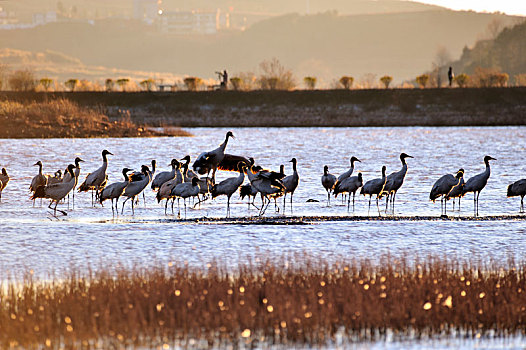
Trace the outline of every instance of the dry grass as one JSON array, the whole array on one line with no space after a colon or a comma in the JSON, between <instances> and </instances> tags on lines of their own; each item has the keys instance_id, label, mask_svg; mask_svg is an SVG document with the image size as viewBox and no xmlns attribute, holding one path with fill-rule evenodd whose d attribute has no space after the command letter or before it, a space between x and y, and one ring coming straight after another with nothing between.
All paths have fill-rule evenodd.
<instances>
[{"instance_id":1,"label":"dry grass","mask_svg":"<svg viewBox=\"0 0 526 350\"><path fill-rule=\"evenodd\" d=\"M0 102L0 122L2 126L0 130L0 138L51 138L74 137L127 137L150 136L188 136L189 134L181 130L172 130L168 133L162 133L154 131L145 126L139 126L132 122L129 115L124 115L118 120L111 122L106 115L96 109L84 108L67 99L55 99L38 102L29 102L25 103L6 100Z\"/></svg>"},{"instance_id":2,"label":"dry grass","mask_svg":"<svg viewBox=\"0 0 526 350\"><path fill-rule=\"evenodd\" d=\"M36 281L29 275L22 283L8 282L0 294L0 348L21 347L28 348L42 346L71 349L157 347L203 344L210 347L247 344L318 345L334 342L337 334L343 335L346 342L382 338L388 331L397 336L423 337L452 334L505 336L525 332L526 318L525 265L510 262L504 266L463 265L433 258L411 264L401 261L388 260L374 266L364 261L350 261L333 264L313 260L298 267L297 258L240 266L233 274L226 269L213 265L201 270L192 269L183 264L170 264L165 268L120 270L81 274L73 273L64 280L48 282Z\"/></svg>"}]
</instances>

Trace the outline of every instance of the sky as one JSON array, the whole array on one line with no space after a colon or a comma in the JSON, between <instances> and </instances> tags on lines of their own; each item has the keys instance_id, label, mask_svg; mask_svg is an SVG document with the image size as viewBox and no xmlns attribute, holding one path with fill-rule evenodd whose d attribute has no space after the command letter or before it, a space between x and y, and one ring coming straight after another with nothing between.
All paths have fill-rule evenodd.
<instances>
[{"instance_id":1,"label":"sky","mask_svg":"<svg viewBox=\"0 0 526 350\"><path fill-rule=\"evenodd\" d=\"M473 10L479 12L497 12L495 11L503 12L510 15L521 15L526 16L526 0L418 0L418 2L437 5L457 10Z\"/></svg>"}]
</instances>

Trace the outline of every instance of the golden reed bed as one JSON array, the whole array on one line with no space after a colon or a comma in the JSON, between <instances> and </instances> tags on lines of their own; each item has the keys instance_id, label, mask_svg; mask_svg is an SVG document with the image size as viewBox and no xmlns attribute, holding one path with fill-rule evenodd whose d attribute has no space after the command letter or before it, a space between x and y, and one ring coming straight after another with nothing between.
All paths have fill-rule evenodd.
<instances>
[{"instance_id":1,"label":"golden reed bed","mask_svg":"<svg viewBox=\"0 0 526 350\"><path fill-rule=\"evenodd\" d=\"M526 292L524 263L517 264L512 261L500 265L460 264L436 258L408 262L388 259L374 265L364 261L342 261L332 264L312 259L300 264L300 256L247 264L233 271L213 264L201 269L193 269L184 264L170 264L160 268L108 270L100 272L72 273L62 280L37 281L29 274L22 282L4 282L0 297L0 348L105 349L137 348L168 349L174 346L191 347L197 346L216 347L241 345L250 347L263 344L304 345L335 344L337 335L345 342L382 339L388 332L395 336L417 338L439 335L460 334L475 337L488 335L505 336L523 334L526 329Z\"/></svg>"}]
</instances>

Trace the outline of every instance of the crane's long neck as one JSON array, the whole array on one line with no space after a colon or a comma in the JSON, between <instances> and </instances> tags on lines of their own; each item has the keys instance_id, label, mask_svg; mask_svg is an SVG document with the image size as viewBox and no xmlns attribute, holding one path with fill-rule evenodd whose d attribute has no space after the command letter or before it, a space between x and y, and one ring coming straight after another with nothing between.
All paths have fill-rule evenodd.
<instances>
[{"instance_id":1,"label":"crane's long neck","mask_svg":"<svg viewBox=\"0 0 526 350\"><path fill-rule=\"evenodd\" d=\"M327 176L328 174L328 170L326 167L324 170L324 176Z\"/></svg>"},{"instance_id":2,"label":"crane's long neck","mask_svg":"<svg viewBox=\"0 0 526 350\"><path fill-rule=\"evenodd\" d=\"M295 160L293 163L293 171L296 175L297 173L297 163Z\"/></svg>"},{"instance_id":3,"label":"crane's long neck","mask_svg":"<svg viewBox=\"0 0 526 350\"><path fill-rule=\"evenodd\" d=\"M39 175L41 175L42 177L43 173L43 167L41 163L39 165L38 163L39 169Z\"/></svg>"},{"instance_id":4,"label":"crane's long neck","mask_svg":"<svg viewBox=\"0 0 526 350\"><path fill-rule=\"evenodd\" d=\"M123 171L122 173L124 177L125 182L129 182L129 177L127 175L127 171Z\"/></svg>"},{"instance_id":5,"label":"crane's long neck","mask_svg":"<svg viewBox=\"0 0 526 350\"><path fill-rule=\"evenodd\" d=\"M228 143L229 137L231 136L227 135L224 142L220 145L221 150L224 152Z\"/></svg>"},{"instance_id":6,"label":"crane's long neck","mask_svg":"<svg viewBox=\"0 0 526 350\"><path fill-rule=\"evenodd\" d=\"M489 161L485 161L486 167L484 174L485 174L486 178L489 178L491 172L490 167Z\"/></svg>"}]
</instances>

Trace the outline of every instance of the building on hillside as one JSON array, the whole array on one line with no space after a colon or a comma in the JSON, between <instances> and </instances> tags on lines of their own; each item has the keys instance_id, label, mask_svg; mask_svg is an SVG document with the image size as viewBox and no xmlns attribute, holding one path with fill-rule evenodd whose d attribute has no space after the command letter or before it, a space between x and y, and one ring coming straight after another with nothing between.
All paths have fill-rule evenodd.
<instances>
[{"instance_id":1,"label":"building on hillside","mask_svg":"<svg viewBox=\"0 0 526 350\"><path fill-rule=\"evenodd\" d=\"M162 0L134 0L133 15L134 19L138 19L151 24L156 20L161 8Z\"/></svg>"},{"instance_id":2,"label":"building on hillside","mask_svg":"<svg viewBox=\"0 0 526 350\"><path fill-rule=\"evenodd\" d=\"M194 11L185 11L163 12L160 13L158 19L159 29L161 32L170 33L181 35L196 34L213 34L217 33L220 27L221 19L220 10L208 12Z\"/></svg>"},{"instance_id":3,"label":"building on hillside","mask_svg":"<svg viewBox=\"0 0 526 350\"><path fill-rule=\"evenodd\" d=\"M45 24L57 22L57 13L54 11L49 11L45 13L34 13L33 16L33 26L45 25Z\"/></svg>"}]
</instances>

